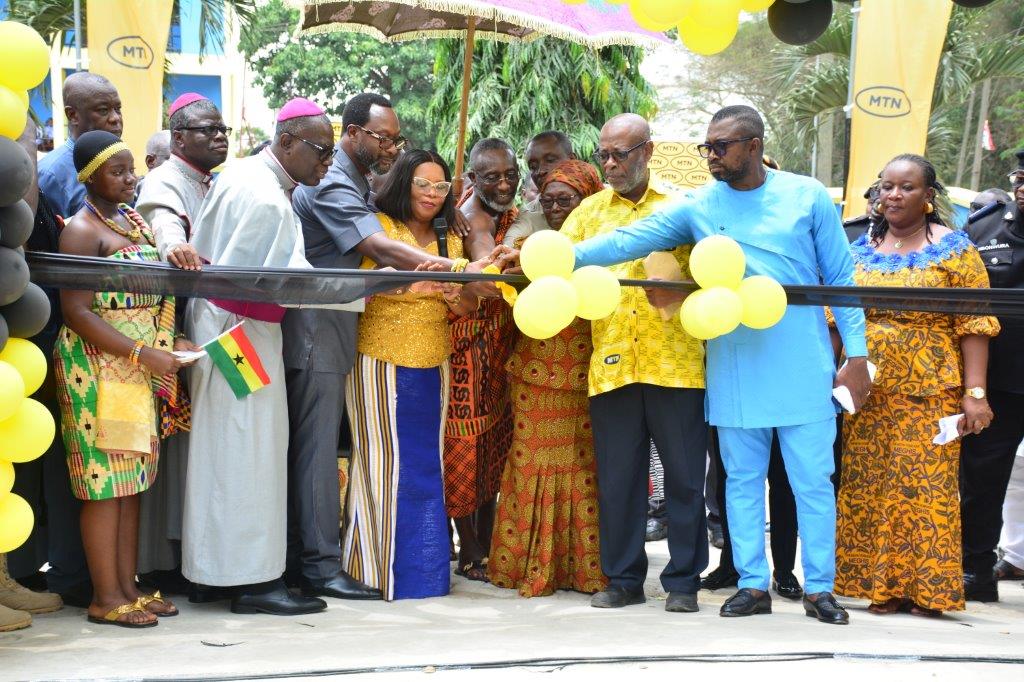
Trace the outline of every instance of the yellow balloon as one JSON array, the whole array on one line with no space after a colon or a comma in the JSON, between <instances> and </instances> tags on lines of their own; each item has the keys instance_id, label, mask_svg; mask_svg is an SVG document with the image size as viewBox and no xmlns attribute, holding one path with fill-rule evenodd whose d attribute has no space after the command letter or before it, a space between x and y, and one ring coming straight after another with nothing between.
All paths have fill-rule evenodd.
<instances>
[{"instance_id":1,"label":"yellow balloon","mask_svg":"<svg viewBox=\"0 0 1024 682\"><path fill-rule=\"evenodd\" d=\"M740 9L746 12L753 13L763 11L769 8L776 0L740 0Z\"/></svg>"},{"instance_id":2,"label":"yellow balloon","mask_svg":"<svg viewBox=\"0 0 1024 682\"><path fill-rule=\"evenodd\" d=\"M25 397L25 389L24 380L18 370L6 362L0 361L0 421L7 419L15 413Z\"/></svg>"},{"instance_id":3,"label":"yellow balloon","mask_svg":"<svg viewBox=\"0 0 1024 682\"><path fill-rule=\"evenodd\" d=\"M716 336L728 334L737 328L741 322L743 307L740 297L734 290L724 287L715 287L703 290L703 294L698 300L697 308L694 314L703 321L703 324L714 332Z\"/></svg>"},{"instance_id":4,"label":"yellow balloon","mask_svg":"<svg viewBox=\"0 0 1024 682\"><path fill-rule=\"evenodd\" d=\"M721 287L736 288L742 280L745 268L745 257L739 244L731 238L721 235L714 235L701 240L693 247L689 260L689 269L694 280L703 288Z\"/></svg>"},{"instance_id":5,"label":"yellow balloon","mask_svg":"<svg viewBox=\"0 0 1024 682\"><path fill-rule=\"evenodd\" d=\"M568 280L553 276L547 276L532 282L519 295L513 308L513 316L517 325L524 334L536 339L546 339L558 334L573 321L578 303L575 289Z\"/></svg>"},{"instance_id":6,"label":"yellow balloon","mask_svg":"<svg viewBox=\"0 0 1024 682\"><path fill-rule=\"evenodd\" d=\"M11 493L0 497L0 553L7 553L19 547L29 538L34 522L34 516L30 505L19 495Z\"/></svg>"},{"instance_id":7,"label":"yellow balloon","mask_svg":"<svg viewBox=\"0 0 1024 682\"><path fill-rule=\"evenodd\" d=\"M745 326L755 329L766 329L778 323L785 314L787 305L787 296L785 291L779 283L771 277L758 275L749 277L743 280L737 290L743 306L742 322Z\"/></svg>"},{"instance_id":8,"label":"yellow balloon","mask_svg":"<svg viewBox=\"0 0 1024 682\"><path fill-rule=\"evenodd\" d=\"M685 17L706 28L724 27L737 22L740 9L740 0L694 0Z\"/></svg>"},{"instance_id":9,"label":"yellow balloon","mask_svg":"<svg viewBox=\"0 0 1024 682\"><path fill-rule=\"evenodd\" d=\"M23 105L22 100L18 93L8 88L0 86L0 135L13 139L20 137L27 124L27 106Z\"/></svg>"},{"instance_id":10,"label":"yellow balloon","mask_svg":"<svg viewBox=\"0 0 1024 682\"><path fill-rule=\"evenodd\" d=\"M738 30L738 17L729 23L710 27L699 24L690 17L685 17L678 26L680 40L693 53L707 56L719 53L728 47L734 39Z\"/></svg>"},{"instance_id":11,"label":"yellow balloon","mask_svg":"<svg viewBox=\"0 0 1024 682\"><path fill-rule=\"evenodd\" d=\"M45 77L49 69L49 49L40 34L26 25L11 21L1 21L0 26L0 84L16 90L28 90L38 85Z\"/></svg>"},{"instance_id":12,"label":"yellow balloon","mask_svg":"<svg viewBox=\"0 0 1024 682\"><path fill-rule=\"evenodd\" d=\"M567 278L571 275L575 262L575 257L573 243L566 236L555 230L541 230L530 235L523 244L520 254L520 263L526 276L533 282L547 276Z\"/></svg>"},{"instance_id":13,"label":"yellow balloon","mask_svg":"<svg viewBox=\"0 0 1024 682\"><path fill-rule=\"evenodd\" d=\"M576 292L578 301L576 311L576 316L588 320L595 320L604 318L612 314L618 306L621 300L621 286L613 274L605 268L598 266L585 266L572 273L570 280Z\"/></svg>"},{"instance_id":14,"label":"yellow balloon","mask_svg":"<svg viewBox=\"0 0 1024 682\"><path fill-rule=\"evenodd\" d=\"M698 290L689 294L684 300L679 312L680 320L684 329L690 336L702 340L708 340L716 336L714 330L707 325L705 320L698 312L701 307L700 301L706 290Z\"/></svg>"},{"instance_id":15,"label":"yellow balloon","mask_svg":"<svg viewBox=\"0 0 1024 682\"><path fill-rule=\"evenodd\" d=\"M45 406L35 400L24 398L13 416L0 422L0 458L15 463L23 463L36 458L43 454L53 441L55 434L55 424L52 416Z\"/></svg>"},{"instance_id":16,"label":"yellow balloon","mask_svg":"<svg viewBox=\"0 0 1024 682\"><path fill-rule=\"evenodd\" d=\"M639 26L648 30L659 32L668 30L680 21L689 11L691 6L696 0L629 0L629 9L634 19Z\"/></svg>"},{"instance_id":17,"label":"yellow balloon","mask_svg":"<svg viewBox=\"0 0 1024 682\"><path fill-rule=\"evenodd\" d=\"M19 372L24 382L24 393L26 397L34 393L42 384L46 376L47 366L46 360L42 351L30 341L18 338L10 338L0 353L0 360L9 364Z\"/></svg>"},{"instance_id":18,"label":"yellow balloon","mask_svg":"<svg viewBox=\"0 0 1024 682\"><path fill-rule=\"evenodd\" d=\"M4 460L0 460L0 497L2 497L11 491L14 481L15 474L13 464Z\"/></svg>"}]
</instances>

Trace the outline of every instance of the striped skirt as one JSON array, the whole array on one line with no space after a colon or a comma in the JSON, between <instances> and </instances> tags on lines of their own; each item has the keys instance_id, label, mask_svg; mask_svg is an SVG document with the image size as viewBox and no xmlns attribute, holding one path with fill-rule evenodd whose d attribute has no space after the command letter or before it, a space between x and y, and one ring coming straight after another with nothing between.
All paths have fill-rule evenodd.
<instances>
[{"instance_id":1,"label":"striped skirt","mask_svg":"<svg viewBox=\"0 0 1024 682\"><path fill-rule=\"evenodd\" d=\"M352 576L382 591L386 600L447 595L450 585L449 542L442 475L442 439L449 387L448 363L436 368L407 368L359 354L347 381L346 398L352 433L352 453L342 549L343 565Z\"/></svg>"}]
</instances>

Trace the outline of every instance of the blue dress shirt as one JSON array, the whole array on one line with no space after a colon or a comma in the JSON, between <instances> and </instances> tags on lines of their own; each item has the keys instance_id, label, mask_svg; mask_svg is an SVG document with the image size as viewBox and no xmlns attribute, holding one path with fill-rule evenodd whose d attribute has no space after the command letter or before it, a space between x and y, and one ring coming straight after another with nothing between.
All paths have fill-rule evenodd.
<instances>
[{"instance_id":1,"label":"blue dress shirt","mask_svg":"<svg viewBox=\"0 0 1024 682\"><path fill-rule=\"evenodd\" d=\"M78 181L73 159L74 140L68 138L65 143L44 156L38 165L39 186L52 211L66 222L83 207L86 195L85 186Z\"/></svg>"}]
</instances>

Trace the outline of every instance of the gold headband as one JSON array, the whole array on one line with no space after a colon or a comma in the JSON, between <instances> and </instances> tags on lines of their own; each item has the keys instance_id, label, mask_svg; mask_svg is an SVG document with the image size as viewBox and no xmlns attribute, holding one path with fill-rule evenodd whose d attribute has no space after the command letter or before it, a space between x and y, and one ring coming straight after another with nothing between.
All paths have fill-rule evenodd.
<instances>
[{"instance_id":1,"label":"gold headband","mask_svg":"<svg viewBox=\"0 0 1024 682\"><path fill-rule=\"evenodd\" d=\"M90 178L103 164L113 156L122 151L129 151L129 148L122 140L100 151L77 175L79 182L84 182Z\"/></svg>"}]
</instances>

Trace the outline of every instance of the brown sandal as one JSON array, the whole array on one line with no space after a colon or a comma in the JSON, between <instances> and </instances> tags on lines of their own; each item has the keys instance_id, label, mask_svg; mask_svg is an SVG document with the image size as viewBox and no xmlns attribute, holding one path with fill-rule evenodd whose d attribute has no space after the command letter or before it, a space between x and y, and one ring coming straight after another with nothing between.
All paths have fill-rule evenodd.
<instances>
[{"instance_id":1,"label":"brown sandal","mask_svg":"<svg viewBox=\"0 0 1024 682\"><path fill-rule=\"evenodd\" d=\"M486 570L486 560L479 560L470 562L460 566L455 573L472 581L489 582Z\"/></svg>"},{"instance_id":2,"label":"brown sandal","mask_svg":"<svg viewBox=\"0 0 1024 682\"><path fill-rule=\"evenodd\" d=\"M878 615L890 615L898 612L905 603L904 599L894 597L883 603L873 603L869 605L867 609L870 613Z\"/></svg>"}]
</instances>

